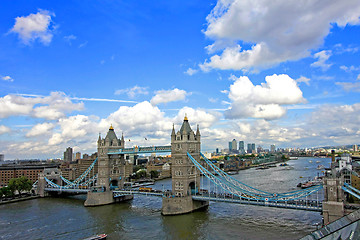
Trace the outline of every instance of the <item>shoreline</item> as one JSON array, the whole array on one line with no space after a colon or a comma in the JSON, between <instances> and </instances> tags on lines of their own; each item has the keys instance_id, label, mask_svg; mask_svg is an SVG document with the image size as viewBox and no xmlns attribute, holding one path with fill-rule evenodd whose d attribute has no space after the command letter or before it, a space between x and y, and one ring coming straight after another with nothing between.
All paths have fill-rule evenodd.
<instances>
[{"instance_id":1,"label":"shoreline","mask_svg":"<svg viewBox=\"0 0 360 240\"><path fill-rule=\"evenodd\" d=\"M34 195L32 196L24 197L11 199L11 200L0 201L0 205L12 203L23 201L35 199L41 197L38 195Z\"/></svg>"}]
</instances>

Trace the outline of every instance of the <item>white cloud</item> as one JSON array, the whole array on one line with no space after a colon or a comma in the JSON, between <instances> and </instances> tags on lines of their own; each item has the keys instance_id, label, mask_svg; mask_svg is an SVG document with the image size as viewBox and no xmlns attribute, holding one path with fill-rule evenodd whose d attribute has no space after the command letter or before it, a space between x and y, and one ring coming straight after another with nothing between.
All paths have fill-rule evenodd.
<instances>
[{"instance_id":1,"label":"white cloud","mask_svg":"<svg viewBox=\"0 0 360 240\"><path fill-rule=\"evenodd\" d=\"M211 96L208 100L210 101L208 102L214 103L218 102L218 99L216 98L211 98Z\"/></svg>"},{"instance_id":2,"label":"white cloud","mask_svg":"<svg viewBox=\"0 0 360 240\"><path fill-rule=\"evenodd\" d=\"M315 54L314 53L314 58L317 58L318 60L310 65L312 67L319 67L324 71L325 71L330 68L332 64L326 62L332 54L333 53L329 50L324 50L319 52Z\"/></svg>"},{"instance_id":3,"label":"white cloud","mask_svg":"<svg viewBox=\"0 0 360 240\"><path fill-rule=\"evenodd\" d=\"M188 118L190 123L195 124L197 123L197 124L201 125L201 128L208 128L210 127L220 119L221 115L220 113L213 111L214 112L209 112L205 110L201 109L195 109L188 107L182 107L184 108L180 109L177 115L173 120L175 122L179 124L182 124L185 114ZM196 131L195 126L194 124L194 128L193 130Z\"/></svg>"},{"instance_id":4,"label":"white cloud","mask_svg":"<svg viewBox=\"0 0 360 240\"><path fill-rule=\"evenodd\" d=\"M310 1L305 4L295 0L282 0L271 3L265 0L218 0L217 4L207 18L208 25L204 32L206 36L216 41L207 47L210 51L224 49L220 55L216 54L199 66L201 69L207 71L215 68L222 69L245 70L256 70L273 66L282 62L299 59L310 55L311 50L315 49L323 43L323 39L329 34L332 24L336 24L341 27L348 25L358 25L360 22L359 18L360 14L360 3L356 0L352 0L340 2L335 0L330 0Z\"/></svg>"},{"instance_id":5,"label":"white cloud","mask_svg":"<svg viewBox=\"0 0 360 240\"><path fill-rule=\"evenodd\" d=\"M335 51L336 49L336 54L351 53L355 53L359 51L359 47L349 46L345 47L345 45L344 47L341 43L339 44L334 45Z\"/></svg>"},{"instance_id":6,"label":"white cloud","mask_svg":"<svg viewBox=\"0 0 360 240\"><path fill-rule=\"evenodd\" d=\"M302 92L297 85L296 81L292 79L286 74L278 75L274 74L265 78L266 83L254 86L247 76L242 76L238 78L234 76L230 77L236 81L230 86L230 90L228 95L230 100L232 101L230 108L225 113L225 117L232 119L237 118L245 118L250 117L255 118L274 119L279 118L285 115L286 109L281 105L302 103L306 102L302 95Z\"/></svg>"},{"instance_id":7,"label":"white cloud","mask_svg":"<svg viewBox=\"0 0 360 240\"><path fill-rule=\"evenodd\" d=\"M309 80L310 82L310 79L306 77L302 76L300 76L297 80L296 78L296 82L301 83L303 82L304 83L308 86L310 85Z\"/></svg>"},{"instance_id":8,"label":"white cloud","mask_svg":"<svg viewBox=\"0 0 360 240\"><path fill-rule=\"evenodd\" d=\"M318 141L327 142L331 141L338 144L353 144L357 142L360 136L359 126L360 124L360 102L352 105L325 105L321 106L318 110L312 113L311 118L307 121L306 125L305 130L316 134L316 136L320 136L312 141Z\"/></svg>"},{"instance_id":9,"label":"white cloud","mask_svg":"<svg viewBox=\"0 0 360 240\"><path fill-rule=\"evenodd\" d=\"M60 132L55 132L51 137L48 142L49 145L65 144L70 142L74 142L79 144L83 142L91 142L96 143L96 136L100 129L97 117L92 116L78 115L74 115L76 116L71 116L67 118L63 118L59 119L58 125L60 126Z\"/></svg>"},{"instance_id":10,"label":"white cloud","mask_svg":"<svg viewBox=\"0 0 360 240\"><path fill-rule=\"evenodd\" d=\"M344 72L349 72L356 71L360 70L360 66L358 67L356 67L352 65L349 67L348 67L344 65L343 65L339 67L341 68L339 69L346 71Z\"/></svg>"},{"instance_id":11,"label":"white cloud","mask_svg":"<svg viewBox=\"0 0 360 240\"><path fill-rule=\"evenodd\" d=\"M360 92L360 82L337 82L334 84L342 86L345 91L349 91Z\"/></svg>"},{"instance_id":12,"label":"white cloud","mask_svg":"<svg viewBox=\"0 0 360 240\"><path fill-rule=\"evenodd\" d=\"M129 98L134 98L138 95L147 95L149 93L147 89L149 88L147 87L142 87L135 85L137 86L131 87L133 88L122 89L116 90L114 94L116 95L127 94Z\"/></svg>"},{"instance_id":13,"label":"white cloud","mask_svg":"<svg viewBox=\"0 0 360 240\"><path fill-rule=\"evenodd\" d=\"M161 90L154 92L157 94L150 100L151 104L156 105L163 103L166 103L176 101L185 100L185 99L188 94L186 91L175 88L176 89L168 90Z\"/></svg>"},{"instance_id":14,"label":"white cloud","mask_svg":"<svg viewBox=\"0 0 360 240\"><path fill-rule=\"evenodd\" d=\"M10 116L23 115L28 115L31 113L33 106L36 102L34 99L29 99L18 96L12 95L7 95L1 98L0 99L0 118L5 118Z\"/></svg>"},{"instance_id":15,"label":"white cloud","mask_svg":"<svg viewBox=\"0 0 360 240\"><path fill-rule=\"evenodd\" d=\"M79 44L78 48L82 48L86 46L88 43L88 41L86 41L84 42L80 44Z\"/></svg>"},{"instance_id":16,"label":"white cloud","mask_svg":"<svg viewBox=\"0 0 360 240\"><path fill-rule=\"evenodd\" d=\"M30 130L26 133L26 137L32 137L46 135L51 133L50 131L54 128L54 124L52 123L48 123L44 122L46 123L41 123L37 124Z\"/></svg>"},{"instance_id":17,"label":"white cloud","mask_svg":"<svg viewBox=\"0 0 360 240\"><path fill-rule=\"evenodd\" d=\"M11 131L12 130L8 127L4 125L0 125L0 135L7 133L10 133Z\"/></svg>"},{"instance_id":18,"label":"white cloud","mask_svg":"<svg viewBox=\"0 0 360 240\"><path fill-rule=\"evenodd\" d=\"M49 138L48 145L52 146L53 145L58 145L62 143L63 141L62 137L60 133L55 133L55 135L54 133L50 139Z\"/></svg>"},{"instance_id":19,"label":"white cloud","mask_svg":"<svg viewBox=\"0 0 360 240\"><path fill-rule=\"evenodd\" d=\"M15 80L11 77L9 76L1 76L0 78L5 81L12 82Z\"/></svg>"},{"instance_id":20,"label":"white cloud","mask_svg":"<svg viewBox=\"0 0 360 240\"><path fill-rule=\"evenodd\" d=\"M64 93L60 92L52 92L49 96L42 98L40 102L39 103L43 104L43 106L35 107L33 110L33 116L39 118L43 118L51 120L55 120L65 116L65 113L69 113L75 111L79 111L84 109L84 107L83 103L72 103L72 102Z\"/></svg>"},{"instance_id":21,"label":"white cloud","mask_svg":"<svg viewBox=\"0 0 360 240\"><path fill-rule=\"evenodd\" d=\"M191 76L198 72L198 70L190 68L188 68L187 71L183 72L186 74L190 76Z\"/></svg>"},{"instance_id":22,"label":"white cloud","mask_svg":"<svg viewBox=\"0 0 360 240\"><path fill-rule=\"evenodd\" d=\"M39 39L43 44L48 45L51 41L53 36L52 32L49 28L52 21L51 19L55 14L45 10L40 10L35 14L31 14L27 16L20 17L16 17L15 24L11 30L11 32L17 33L23 42L24 44L28 44L37 39Z\"/></svg>"},{"instance_id":23,"label":"white cloud","mask_svg":"<svg viewBox=\"0 0 360 240\"><path fill-rule=\"evenodd\" d=\"M83 110L83 103L72 103L69 97L67 97L64 93L60 92L51 92L50 96L40 96L34 95L34 97L27 96L7 95L1 98L0 99L0 118L5 118L11 116L29 116L39 118L44 118L54 120L65 116L65 113L70 113L70 112Z\"/></svg>"},{"instance_id":24,"label":"white cloud","mask_svg":"<svg viewBox=\"0 0 360 240\"><path fill-rule=\"evenodd\" d=\"M72 41L77 39L77 37L76 36L71 34L72 35L64 36L64 40L71 46L72 45Z\"/></svg>"}]
</instances>

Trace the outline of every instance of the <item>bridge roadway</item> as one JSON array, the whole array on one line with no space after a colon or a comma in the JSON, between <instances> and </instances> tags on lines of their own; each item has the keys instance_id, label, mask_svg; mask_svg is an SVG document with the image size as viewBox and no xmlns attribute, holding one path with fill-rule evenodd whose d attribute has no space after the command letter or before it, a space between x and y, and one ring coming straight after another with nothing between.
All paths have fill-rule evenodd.
<instances>
[{"instance_id":1,"label":"bridge roadway","mask_svg":"<svg viewBox=\"0 0 360 240\"><path fill-rule=\"evenodd\" d=\"M262 206L271 207L292 209L322 212L322 202L314 200L302 200L302 199L286 201L276 201L278 202L268 201L254 200L242 199L237 196L233 196L232 194L200 193L201 194L191 196L195 200L211 201L241 204ZM175 197L168 194L170 192L147 192L135 190L119 190L114 192L114 197L117 195L121 196L128 194L137 194L150 196L163 197L161 196Z\"/></svg>"},{"instance_id":2,"label":"bridge roadway","mask_svg":"<svg viewBox=\"0 0 360 240\"><path fill-rule=\"evenodd\" d=\"M314 200L306 200L300 199L296 200L282 201L275 202L271 201L253 200L245 199L229 194L205 193L200 193L191 197L195 200L201 200L222 202L242 204L264 206L282 208L297 209L302 210L315 211L322 212L322 202ZM165 195L170 197L171 195L169 191L161 192L163 191L150 192L135 190L113 190L114 197L131 194L138 194L142 195L151 196L161 197ZM45 188L45 191L52 192L59 192L77 194L86 194L90 189L64 188Z\"/></svg>"},{"instance_id":3,"label":"bridge roadway","mask_svg":"<svg viewBox=\"0 0 360 240\"><path fill-rule=\"evenodd\" d=\"M303 200L303 199L284 201L279 201L275 202L271 201L253 200L245 199L229 194L205 193L200 193L191 197L195 200L211 201L241 204L262 206L271 207L292 209L322 212L322 202L314 200ZM113 190L114 198L124 196L124 195L135 194L150 196L161 197L165 196L169 197L173 197L169 191L161 192L163 191L156 191L148 192L136 190ZM45 191L51 192L55 192L77 194L85 194L91 190L87 189L51 188L45 188Z\"/></svg>"}]
</instances>

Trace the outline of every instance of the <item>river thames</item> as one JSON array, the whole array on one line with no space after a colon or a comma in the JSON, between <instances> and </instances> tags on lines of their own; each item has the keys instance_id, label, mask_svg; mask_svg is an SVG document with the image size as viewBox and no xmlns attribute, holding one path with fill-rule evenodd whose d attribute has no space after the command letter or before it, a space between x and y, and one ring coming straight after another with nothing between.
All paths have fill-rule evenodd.
<instances>
[{"instance_id":1,"label":"river thames","mask_svg":"<svg viewBox=\"0 0 360 240\"><path fill-rule=\"evenodd\" d=\"M224 239L297 239L315 230L317 224L321 223L322 217L320 213L315 212L244 205L215 202L211 202L208 210L177 216L161 216L161 198L136 195L133 201L91 208L85 208L83 205L86 195L68 198L51 198L37 199L10 204L0 205L0 239L82 239L97 234L104 233L108 234L108 239ZM287 170L283 167L272 168L261 170L251 169L243 170L233 177L247 184L263 190L274 192L283 192L295 190L298 183L323 173L317 169L318 164L329 168L331 158L300 158L296 160L291 160L287 162L293 169ZM171 189L171 179L155 182L154 189Z\"/></svg>"}]
</instances>

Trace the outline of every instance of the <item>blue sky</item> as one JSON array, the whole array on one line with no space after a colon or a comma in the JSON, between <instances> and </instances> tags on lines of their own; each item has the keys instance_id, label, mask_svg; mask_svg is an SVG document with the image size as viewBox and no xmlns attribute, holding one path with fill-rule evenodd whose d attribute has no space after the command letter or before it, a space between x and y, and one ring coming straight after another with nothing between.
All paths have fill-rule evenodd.
<instances>
[{"instance_id":1,"label":"blue sky","mask_svg":"<svg viewBox=\"0 0 360 240\"><path fill-rule=\"evenodd\" d=\"M110 124L113 124L118 135L124 133L128 146L169 144L172 124L179 127L186 112L193 127L200 124L203 151L212 151L216 148L226 148L229 140L235 139L254 143L268 149L270 144L280 147L306 147L330 145L358 144L360 132L360 105L359 101L360 83L360 3L356 1L323 1L312 2L284 0L272 3L262 0L220 1L67 1L7 1L1 4L0 26L0 151L8 159L61 157L65 148L71 146L77 151L90 153L96 151L96 140L99 133L105 135Z\"/></svg>"}]
</instances>

